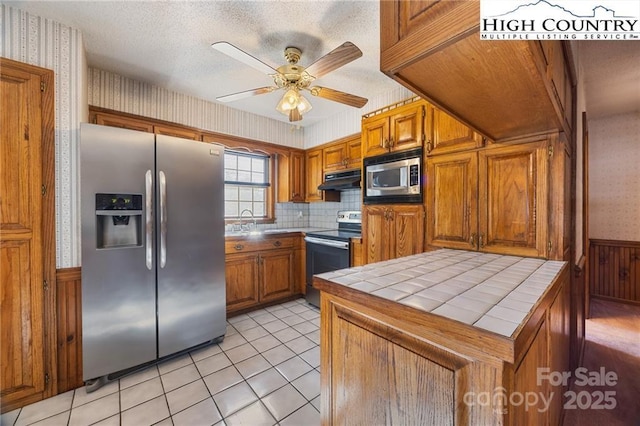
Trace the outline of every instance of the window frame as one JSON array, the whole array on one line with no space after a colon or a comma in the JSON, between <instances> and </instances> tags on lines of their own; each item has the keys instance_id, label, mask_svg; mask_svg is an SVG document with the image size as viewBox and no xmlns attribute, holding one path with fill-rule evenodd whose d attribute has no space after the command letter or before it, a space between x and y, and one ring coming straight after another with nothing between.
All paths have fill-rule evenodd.
<instances>
[{"instance_id":1,"label":"window frame","mask_svg":"<svg viewBox=\"0 0 640 426\"><path fill-rule=\"evenodd\" d=\"M234 151L242 154L242 153L266 156L268 169L265 174L268 179L268 183L266 186L262 184L258 185L251 185L250 183L238 182L233 182L230 184L245 185L248 187L257 186L265 188L265 216L255 219L256 223L263 224L275 223L275 205L276 167L275 154L267 152L261 149L251 149L247 147L225 145L225 151ZM240 223L241 217L225 217L224 218L225 225ZM225 179L225 187L228 182ZM243 219L248 218L246 215Z\"/></svg>"}]
</instances>

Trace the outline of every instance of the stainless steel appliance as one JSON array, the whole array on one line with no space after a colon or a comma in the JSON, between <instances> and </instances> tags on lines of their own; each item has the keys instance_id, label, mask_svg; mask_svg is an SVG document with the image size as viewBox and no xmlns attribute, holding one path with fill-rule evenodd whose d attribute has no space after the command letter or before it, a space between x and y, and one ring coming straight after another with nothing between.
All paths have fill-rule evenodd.
<instances>
[{"instance_id":1,"label":"stainless steel appliance","mask_svg":"<svg viewBox=\"0 0 640 426\"><path fill-rule=\"evenodd\" d=\"M389 203L422 203L422 148L415 149L365 158L363 162L364 168L364 183L363 200L364 204Z\"/></svg>"},{"instance_id":2,"label":"stainless steel appliance","mask_svg":"<svg viewBox=\"0 0 640 426\"><path fill-rule=\"evenodd\" d=\"M320 303L319 291L312 286L313 275L351 267L350 238L361 238L361 211L339 211L337 217L338 229L307 233L305 238L306 246L306 301L319 308Z\"/></svg>"},{"instance_id":3,"label":"stainless steel appliance","mask_svg":"<svg viewBox=\"0 0 640 426\"><path fill-rule=\"evenodd\" d=\"M361 173L360 169L359 169L327 173L324 176L324 180L322 184L318 186L318 190L337 190L337 191L353 189L360 189Z\"/></svg>"},{"instance_id":4,"label":"stainless steel appliance","mask_svg":"<svg viewBox=\"0 0 640 426\"><path fill-rule=\"evenodd\" d=\"M81 182L83 358L83 376L89 390L127 370L223 337L226 330L223 197L223 146L135 131L83 123L81 127Z\"/></svg>"}]
</instances>

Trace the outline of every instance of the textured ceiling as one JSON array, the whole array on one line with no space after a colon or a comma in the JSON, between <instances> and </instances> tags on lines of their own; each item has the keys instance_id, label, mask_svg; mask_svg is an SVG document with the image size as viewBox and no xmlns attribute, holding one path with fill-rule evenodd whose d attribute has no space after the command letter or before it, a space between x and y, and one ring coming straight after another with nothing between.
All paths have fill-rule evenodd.
<instances>
[{"instance_id":1,"label":"textured ceiling","mask_svg":"<svg viewBox=\"0 0 640 426\"><path fill-rule=\"evenodd\" d=\"M349 40L362 50L364 56L316 80L317 84L367 98L389 91L399 85L379 72L379 0L349 1L274 1L234 1L114 1L10 1L5 3L34 14L77 28L82 32L89 65L214 102L216 97L273 84L270 77L211 48L211 44L218 41L227 41L275 68L285 63L283 52L288 45L302 49L301 65L305 66ZM617 42L579 42L586 79L587 107L591 119L613 114L640 110L640 43L635 41ZM229 103L228 106L283 121L288 119L274 110L283 91L275 92ZM298 123L304 127L351 108L328 100L307 96L314 108Z\"/></svg>"}]
</instances>

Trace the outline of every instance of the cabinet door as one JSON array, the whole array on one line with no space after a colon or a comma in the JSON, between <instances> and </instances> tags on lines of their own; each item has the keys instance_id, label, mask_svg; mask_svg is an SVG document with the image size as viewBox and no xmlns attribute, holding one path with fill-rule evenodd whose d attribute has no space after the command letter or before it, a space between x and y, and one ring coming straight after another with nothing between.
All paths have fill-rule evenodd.
<instances>
[{"instance_id":1,"label":"cabinet door","mask_svg":"<svg viewBox=\"0 0 640 426\"><path fill-rule=\"evenodd\" d=\"M423 103L419 105L411 104L392 110L389 127L390 127L389 144L392 151L398 151L422 146L423 125L425 116L425 107Z\"/></svg>"},{"instance_id":2,"label":"cabinet door","mask_svg":"<svg viewBox=\"0 0 640 426\"><path fill-rule=\"evenodd\" d=\"M95 117L94 120L95 124L128 129L153 133L153 125L142 121L125 117L116 116L105 113L95 113Z\"/></svg>"},{"instance_id":3,"label":"cabinet door","mask_svg":"<svg viewBox=\"0 0 640 426\"><path fill-rule=\"evenodd\" d=\"M291 192L291 201L296 202L304 202L305 185L304 187L305 180L305 176L304 172L305 168L305 156L303 152L292 152L290 156L290 164L289 177Z\"/></svg>"},{"instance_id":4,"label":"cabinet door","mask_svg":"<svg viewBox=\"0 0 640 426\"><path fill-rule=\"evenodd\" d=\"M286 202L304 202L305 186L304 187L305 179L304 171L305 169L305 155L303 151L294 151L287 153L281 153L277 154L277 201L281 203Z\"/></svg>"},{"instance_id":5,"label":"cabinet door","mask_svg":"<svg viewBox=\"0 0 640 426\"><path fill-rule=\"evenodd\" d=\"M0 296L1 305L0 326L2 333L0 348L0 388L3 412L43 398L48 390L45 381L45 373L49 367L46 358L56 347L47 347L46 333L51 331L44 318L48 308L43 302L48 302L43 285L45 278L45 244L51 243L43 232L43 210L46 205L46 199L41 192L46 178L43 174L43 155L46 155L45 143L53 143L43 131L46 118L53 118L51 112L45 109L54 105L46 99L54 88L51 84L46 95L41 88L41 82L53 83L45 73L31 73L26 65L2 62L0 84L2 116L0 154L2 161L0 172L0 266L1 275ZM53 196L54 188L50 187L47 196Z\"/></svg>"},{"instance_id":6,"label":"cabinet door","mask_svg":"<svg viewBox=\"0 0 640 426\"><path fill-rule=\"evenodd\" d=\"M260 256L260 272L261 284L259 289L260 293L260 301L264 302L289 296L294 294L294 250L276 250L264 252Z\"/></svg>"},{"instance_id":7,"label":"cabinet door","mask_svg":"<svg viewBox=\"0 0 640 426\"><path fill-rule=\"evenodd\" d=\"M324 171L326 172L338 170L345 169L347 164L347 157L346 144L340 142L340 144L327 147L323 149L323 159Z\"/></svg>"},{"instance_id":8,"label":"cabinet door","mask_svg":"<svg viewBox=\"0 0 640 426\"><path fill-rule=\"evenodd\" d=\"M482 146L482 137L466 125L439 109L430 107L428 117L430 128L428 139L426 143L426 151L427 155L431 155L464 150L476 148Z\"/></svg>"},{"instance_id":9,"label":"cabinet door","mask_svg":"<svg viewBox=\"0 0 640 426\"><path fill-rule=\"evenodd\" d=\"M259 300L258 284L259 282L258 267L259 256L250 254L248 255L227 255L225 265L226 289L226 300L228 313L253 306L257 304Z\"/></svg>"},{"instance_id":10,"label":"cabinet door","mask_svg":"<svg viewBox=\"0 0 640 426\"><path fill-rule=\"evenodd\" d=\"M382 115L378 116L375 116L365 119L362 124L362 157L364 158L386 153L389 142L389 117L386 115Z\"/></svg>"},{"instance_id":11,"label":"cabinet door","mask_svg":"<svg viewBox=\"0 0 640 426\"><path fill-rule=\"evenodd\" d=\"M390 213L387 206L364 206L362 214L362 223L364 251L363 256L365 263L373 263L389 259L390 247L390 237L391 237L388 217Z\"/></svg>"},{"instance_id":12,"label":"cabinet door","mask_svg":"<svg viewBox=\"0 0 640 426\"><path fill-rule=\"evenodd\" d=\"M361 168L362 157L361 150L361 138L359 134L355 138L348 141L346 143L347 168L351 169L356 168Z\"/></svg>"},{"instance_id":13,"label":"cabinet door","mask_svg":"<svg viewBox=\"0 0 640 426\"><path fill-rule=\"evenodd\" d=\"M317 187L323 182L322 150L319 149L306 152L306 191L305 200L309 202L314 201L322 201L322 192Z\"/></svg>"},{"instance_id":14,"label":"cabinet door","mask_svg":"<svg viewBox=\"0 0 640 426\"><path fill-rule=\"evenodd\" d=\"M477 248L477 153L467 153L451 154L427 158L426 208L427 212L427 246L434 246L472 250Z\"/></svg>"},{"instance_id":15,"label":"cabinet door","mask_svg":"<svg viewBox=\"0 0 640 426\"><path fill-rule=\"evenodd\" d=\"M201 136L199 132L187 129L169 126L154 125L154 133L164 135L183 138L188 139L197 140L201 140Z\"/></svg>"},{"instance_id":16,"label":"cabinet door","mask_svg":"<svg viewBox=\"0 0 640 426\"><path fill-rule=\"evenodd\" d=\"M424 252L424 209L422 205L410 205L408 206L393 206L393 215L388 217L391 222L391 233L394 241L391 257L396 258Z\"/></svg>"},{"instance_id":17,"label":"cabinet door","mask_svg":"<svg viewBox=\"0 0 640 426\"><path fill-rule=\"evenodd\" d=\"M548 194L548 159L547 140L523 144L489 149L479 152L479 181L478 195L482 203L479 210L479 237L481 250L496 253L537 257L544 257L546 253L548 222L547 218Z\"/></svg>"}]
</instances>

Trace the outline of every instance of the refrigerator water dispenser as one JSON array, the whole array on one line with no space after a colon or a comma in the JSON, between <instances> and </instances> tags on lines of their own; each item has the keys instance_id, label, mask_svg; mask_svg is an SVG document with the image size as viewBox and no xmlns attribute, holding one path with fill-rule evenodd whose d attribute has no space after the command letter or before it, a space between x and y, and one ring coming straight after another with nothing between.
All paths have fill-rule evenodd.
<instances>
[{"instance_id":1,"label":"refrigerator water dispenser","mask_svg":"<svg viewBox=\"0 0 640 426\"><path fill-rule=\"evenodd\" d=\"M95 197L96 201L95 206L96 217L97 249L117 248L138 247L142 246L142 226L143 222L142 217L142 195L136 194L111 194L97 193Z\"/></svg>"}]
</instances>

